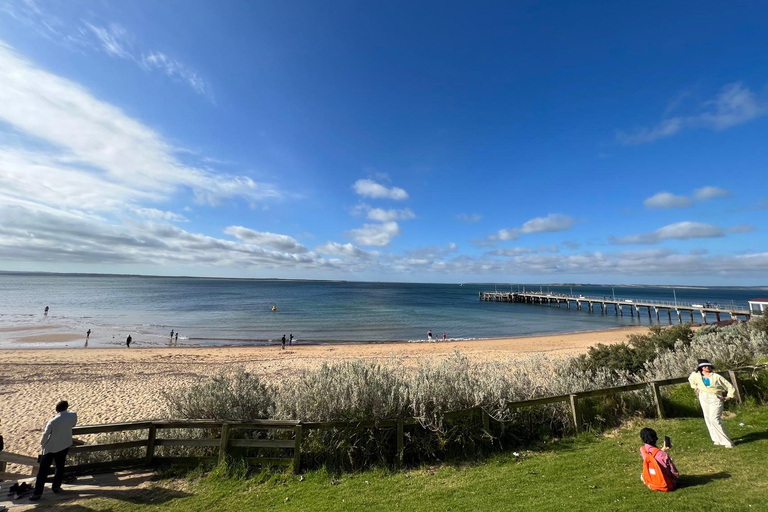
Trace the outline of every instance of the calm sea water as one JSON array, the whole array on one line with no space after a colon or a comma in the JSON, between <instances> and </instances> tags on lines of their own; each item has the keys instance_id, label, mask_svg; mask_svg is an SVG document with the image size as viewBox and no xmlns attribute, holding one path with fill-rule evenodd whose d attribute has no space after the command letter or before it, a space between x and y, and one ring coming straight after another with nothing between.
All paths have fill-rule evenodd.
<instances>
[{"instance_id":1,"label":"calm sea water","mask_svg":"<svg viewBox=\"0 0 768 512\"><path fill-rule=\"evenodd\" d=\"M0 347L43 346L38 342L18 340L27 336L45 333L84 333L92 329L90 346L115 346L123 343L127 334L132 334L136 346L167 345L170 329L177 331L185 345L225 345L269 342L292 333L299 343L338 342L379 342L397 340L425 340L428 329L441 338L444 331L450 339L467 339L600 330L635 324L650 325L647 316L641 319L534 305L482 302L478 300L478 291L519 289L517 285L437 284L264 281L189 278L0 274ZM675 288L678 301L735 303L746 309L746 301L767 293L756 289L719 288ZM572 288L575 294L636 299L674 300L671 288L578 286ZM570 293L571 287L549 286L552 293ZM73 341L59 346L78 346L83 342ZM526 290L539 289L538 285L526 284ZM42 314L45 306L51 307L48 316ZM16 329L25 326L33 328L27 332Z\"/></svg>"}]
</instances>

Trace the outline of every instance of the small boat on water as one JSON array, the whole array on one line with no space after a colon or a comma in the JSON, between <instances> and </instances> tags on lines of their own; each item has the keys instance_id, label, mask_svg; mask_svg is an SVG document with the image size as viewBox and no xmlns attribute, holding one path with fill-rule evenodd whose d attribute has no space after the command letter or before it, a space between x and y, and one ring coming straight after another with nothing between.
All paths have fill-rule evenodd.
<instances>
[{"instance_id":1,"label":"small boat on water","mask_svg":"<svg viewBox=\"0 0 768 512\"><path fill-rule=\"evenodd\" d=\"M271 309L274 313L277 309L276 305L273 305Z\"/></svg>"}]
</instances>

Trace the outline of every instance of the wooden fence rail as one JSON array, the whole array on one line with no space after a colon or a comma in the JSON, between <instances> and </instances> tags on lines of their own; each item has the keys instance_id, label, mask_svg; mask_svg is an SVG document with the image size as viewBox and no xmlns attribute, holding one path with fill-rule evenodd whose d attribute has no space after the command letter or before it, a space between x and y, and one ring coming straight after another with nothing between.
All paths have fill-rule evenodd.
<instances>
[{"instance_id":1,"label":"wooden fence rail","mask_svg":"<svg viewBox=\"0 0 768 512\"><path fill-rule=\"evenodd\" d=\"M146 438L127 441L73 446L69 451L70 455L141 448L146 448L145 456L102 462L68 465L68 470L77 473L88 473L125 467L170 464L195 464L222 461L234 450L293 450L292 457L257 456L240 456L245 463L251 465L277 465L292 466L295 473L301 469L301 443L307 430L362 428L396 429L396 461L402 465L405 449L405 427L420 424L418 418L404 418L346 422L303 422L295 420L259 420L237 421L203 420L156 420L73 427L74 436L147 430ZM568 403L575 429L579 430L582 425L582 414L579 401L588 398L647 389L653 397L657 418L666 417L659 388L688 382L686 377L682 377L519 401L505 404L510 410L558 403ZM37 470L37 459L0 451L0 479L27 478L25 474L3 472L5 463L32 466L31 475ZM178 447L201 448L217 455L189 457L156 456L158 447ZM443 416L448 419L477 416L482 422L482 428L489 431L492 417L481 406L463 410L447 412ZM285 439L244 439L232 437L233 431L255 431L282 431ZM177 432L170 432L174 437L163 437L157 435L170 430L219 430L218 438L184 438ZM735 400L740 403L742 396L737 376L739 372L766 370L766 365L727 370L727 376L736 389Z\"/></svg>"}]
</instances>

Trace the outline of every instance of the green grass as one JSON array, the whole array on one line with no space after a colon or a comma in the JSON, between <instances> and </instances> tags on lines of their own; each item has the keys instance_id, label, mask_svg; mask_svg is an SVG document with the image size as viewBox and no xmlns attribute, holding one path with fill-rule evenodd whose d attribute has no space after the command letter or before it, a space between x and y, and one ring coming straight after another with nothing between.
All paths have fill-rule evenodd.
<instances>
[{"instance_id":1,"label":"green grass","mask_svg":"<svg viewBox=\"0 0 768 512\"><path fill-rule=\"evenodd\" d=\"M354 474L332 475L322 471L308 473L302 477L280 473L262 473L248 477L230 477L220 468L206 475L199 472L184 479L163 479L152 484L152 488L114 499L88 499L61 505L60 510L163 511L259 510L311 511L394 510L423 511L446 510L528 510L540 512L551 510L634 511L767 510L768 484L768 428L768 407L750 405L737 408L734 415L725 420L727 431L739 444L732 450L712 446L702 417L664 420L638 420L609 435L582 434L578 437L559 440L528 450L520 450L519 458L511 453L496 456L479 463L454 465L449 464L400 471L374 470ZM670 453L681 473L680 489L672 493L653 492L644 487L640 480L641 467L639 430L646 425L673 439L674 449Z\"/></svg>"}]
</instances>

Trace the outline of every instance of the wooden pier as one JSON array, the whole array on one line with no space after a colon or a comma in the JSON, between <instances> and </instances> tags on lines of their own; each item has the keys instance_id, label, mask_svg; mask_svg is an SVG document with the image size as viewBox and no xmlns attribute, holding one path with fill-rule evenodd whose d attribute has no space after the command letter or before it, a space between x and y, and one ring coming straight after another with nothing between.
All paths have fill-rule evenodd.
<instances>
[{"instance_id":1,"label":"wooden pier","mask_svg":"<svg viewBox=\"0 0 768 512\"><path fill-rule=\"evenodd\" d=\"M479 292L480 301L513 302L548 305L556 304L559 309L563 303L567 309L582 310L585 304L589 312L595 312L595 307L599 307L601 314L609 314L609 308L618 316L624 316L624 311L627 307L630 315L640 317L642 310L646 310L650 320L655 312L656 321L660 322L661 313L666 312L670 323L672 323L672 311L675 311L679 323L683 324L683 316L690 316L690 322L694 322L694 312L698 312L702 318L702 323L707 324L707 314L714 314L717 322L721 321L721 314L727 314L731 320L737 320L741 316L748 320L752 314L750 310L682 302L671 302L648 300L618 299L614 298L580 296L547 293L519 292L492 292Z\"/></svg>"}]
</instances>

